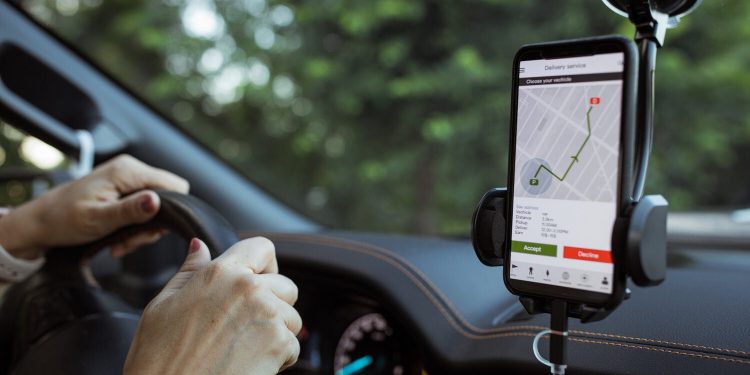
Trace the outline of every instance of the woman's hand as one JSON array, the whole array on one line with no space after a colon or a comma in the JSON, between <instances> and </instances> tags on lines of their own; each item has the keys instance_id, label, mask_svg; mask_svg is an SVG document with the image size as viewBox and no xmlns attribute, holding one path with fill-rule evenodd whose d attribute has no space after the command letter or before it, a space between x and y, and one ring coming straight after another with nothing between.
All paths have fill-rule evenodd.
<instances>
[{"instance_id":1,"label":"woman's hand","mask_svg":"<svg viewBox=\"0 0 750 375\"><path fill-rule=\"evenodd\" d=\"M0 219L0 243L9 253L20 258L31 259L41 256L48 248L82 244L101 238L124 226L148 221L158 212L160 203L158 195L152 191L144 190L132 195L128 194L144 189L157 188L187 193L190 187L187 181L169 172L149 166L128 155L121 155L97 167L90 175L55 188L36 199L14 209ZM156 241L162 234L161 230L136 235L112 247L112 255L120 256L142 245Z\"/></svg>"},{"instance_id":2,"label":"woman's hand","mask_svg":"<svg viewBox=\"0 0 750 375\"><path fill-rule=\"evenodd\" d=\"M145 309L129 351L124 370L124 374L275 374L296 362L300 348L296 337L302 326L301 318L292 306L297 298L297 288L292 281L279 274L273 244L265 238L254 238L239 242L213 261L205 244L195 238L191 241L188 255L181 269Z\"/></svg>"}]
</instances>

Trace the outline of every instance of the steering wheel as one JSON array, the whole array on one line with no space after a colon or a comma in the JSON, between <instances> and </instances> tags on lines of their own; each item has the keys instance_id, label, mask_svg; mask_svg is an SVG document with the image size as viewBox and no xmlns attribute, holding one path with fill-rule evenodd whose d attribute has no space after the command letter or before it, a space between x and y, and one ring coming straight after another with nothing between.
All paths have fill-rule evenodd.
<instances>
[{"instance_id":1,"label":"steering wheel","mask_svg":"<svg viewBox=\"0 0 750 375\"><path fill-rule=\"evenodd\" d=\"M0 374L120 374L140 316L138 311L115 295L100 288L93 279L88 260L101 249L139 231L162 228L171 230L186 239L197 237L205 242L214 258L238 241L236 233L228 221L207 204L193 196L157 190L161 203L160 212L149 222L124 228L103 239L87 245L49 251L44 267L30 278L9 288L3 299L0 309Z\"/></svg>"}]
</instances>

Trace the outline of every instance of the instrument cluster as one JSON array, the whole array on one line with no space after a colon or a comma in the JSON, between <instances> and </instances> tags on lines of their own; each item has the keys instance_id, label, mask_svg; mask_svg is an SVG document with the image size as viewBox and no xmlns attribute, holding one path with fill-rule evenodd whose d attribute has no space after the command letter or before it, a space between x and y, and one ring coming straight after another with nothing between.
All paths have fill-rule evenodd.
<instances>
[{"instance_id":1,"label":"instrument cluster","mask_svg":"<svg viewBox=\"0 0 750 375\"><path fill-rule=\"evenodd\" d=\"M419 375L426 374L422 367L421 354L423 350L413 336L408 331L406 323L398 320L393 313L370 297L354 290L346 291L331 289L325 291L320 288L304 288L305 284L295 280L300 286L300 299L295 306L303 318L303 328L299 336L301 351L297 364L285 372L289 374L379 375Z\"/></svg>"}]
</instances>

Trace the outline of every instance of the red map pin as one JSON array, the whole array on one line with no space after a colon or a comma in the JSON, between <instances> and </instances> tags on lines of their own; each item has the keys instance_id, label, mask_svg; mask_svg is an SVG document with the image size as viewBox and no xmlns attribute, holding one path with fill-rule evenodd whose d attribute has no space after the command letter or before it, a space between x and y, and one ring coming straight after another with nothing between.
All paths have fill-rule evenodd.
<instances>
[{"instance_id":1,"label":"red map pin","mask_svg":"<svg viewBox=\"0 0 750 375\"><path fill-rule=\"evenodd\" d=\"M593 105L598 105L600 102L600 98L598 97L591 97L590 100L590 104Z\"/></svg>"}]
</instances>

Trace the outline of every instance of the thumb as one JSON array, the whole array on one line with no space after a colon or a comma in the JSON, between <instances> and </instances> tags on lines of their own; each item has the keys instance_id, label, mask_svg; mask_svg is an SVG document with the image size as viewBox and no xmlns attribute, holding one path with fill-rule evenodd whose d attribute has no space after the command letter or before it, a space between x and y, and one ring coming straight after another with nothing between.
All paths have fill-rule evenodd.
<instances>
[{"instance_id":1,"label":"thumb","mask_svg":"<svg viewBox=\"0 0 750 375\"><path fill-rule=\"evenodd\" d=\"M166 299L184 287L194 274L210 263L211 257L209 250L205 243L194 237L190 242L187 256L180 269L166 285L162 291L154 298L154 302L158 302Z\"/></svg>"},{"instance_id":2,"label":"thumb","mask_svg":"<svg viewBox=\"0 0 750 375\"><path fill-rule=\"evenodd\" d=\"M145 190L125 197L115 202L107 204L100 209L99 215L102 223L106 223L108 227L109 231L129 225L148 221L159 211L160 201L159 197L154 191Z\"/></svg>"}]
</instances>

